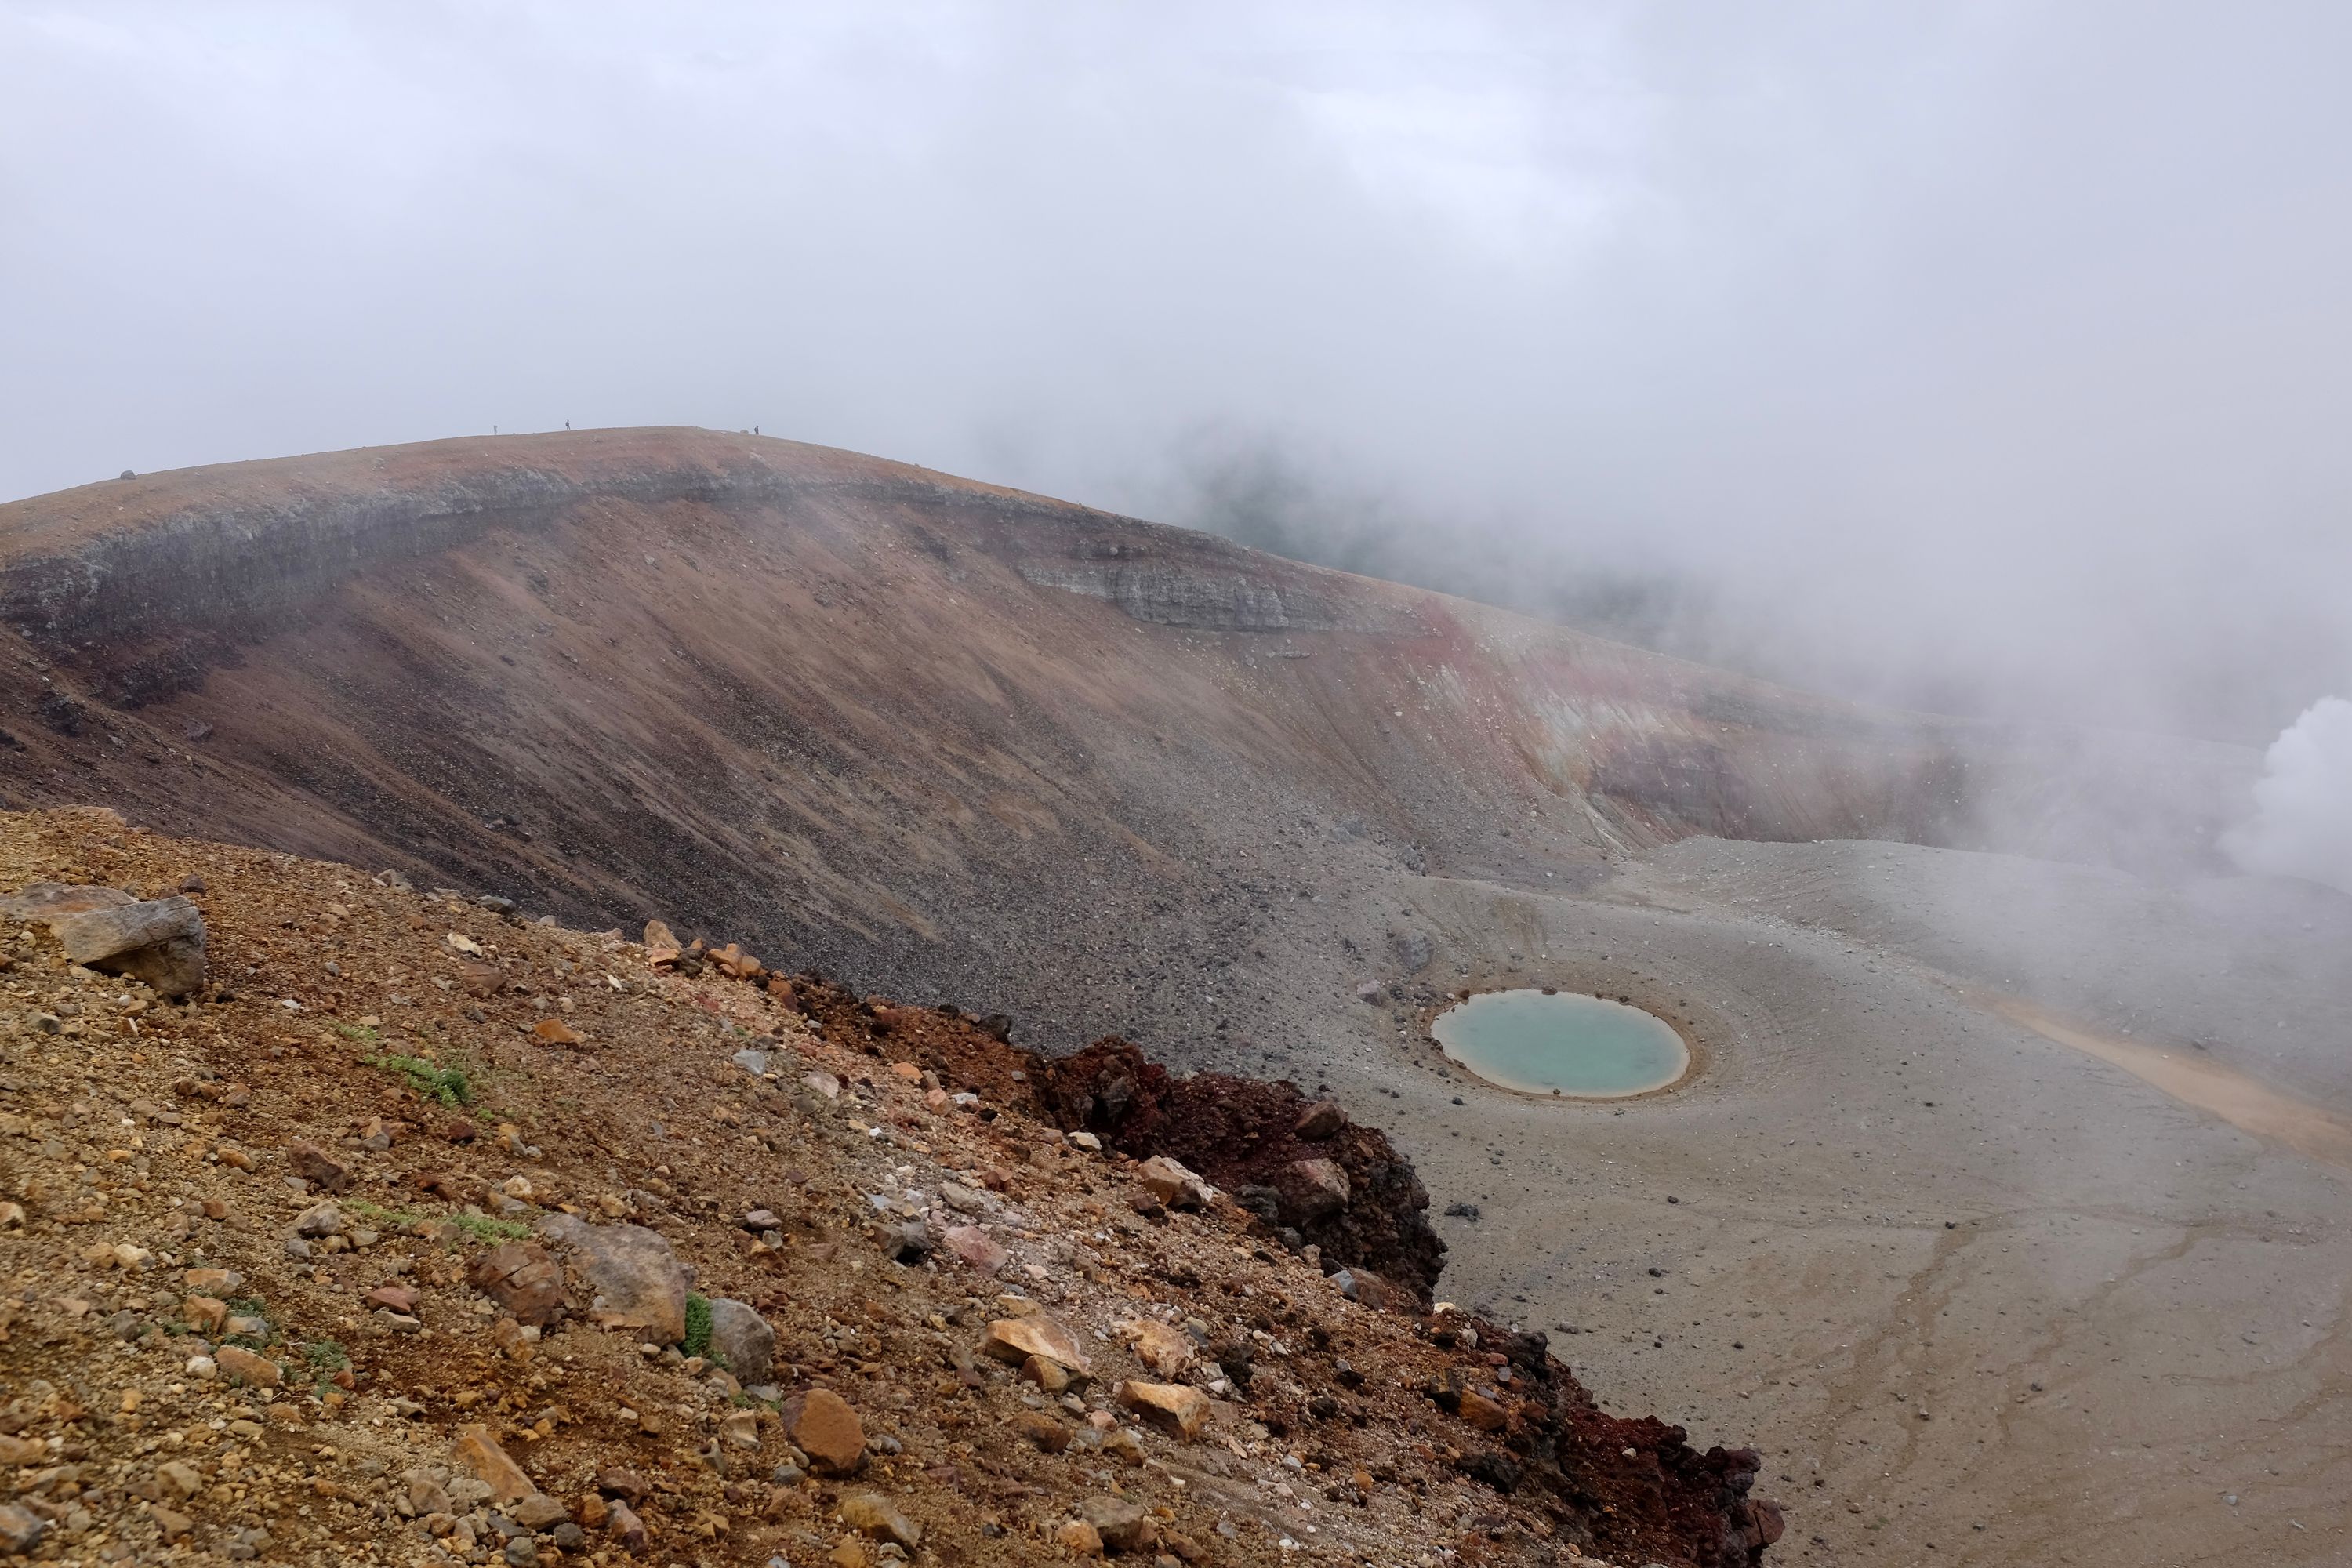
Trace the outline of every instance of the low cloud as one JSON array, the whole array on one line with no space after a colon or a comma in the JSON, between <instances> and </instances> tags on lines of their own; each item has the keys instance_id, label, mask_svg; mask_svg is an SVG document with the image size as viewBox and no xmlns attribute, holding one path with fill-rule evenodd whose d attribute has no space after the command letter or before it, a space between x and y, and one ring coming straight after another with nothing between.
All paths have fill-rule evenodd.
<instances>
[{"instance_id":1,"label":"low cloud","mask_svg":"<svg viewBox=\"0 0 2352 1568\"><path fill-rule=\"evenodd\" d=\"M637 5L0 3L1 498L156 468L504 429L659 424L760 428L1177 521L1231 526L1286 552L1424 581L1780 679L1883 702L2178 731L2260 747L2352 664L2340 585L2352 572L2352 454L2332 415L2352 402L2352 97L2341 89L2352 5L2286 0L2225 26L2183 0L1976 6L1527 4L1126 7L926 0L918 16L849 3Z\"/></svg>"}]
</instances>

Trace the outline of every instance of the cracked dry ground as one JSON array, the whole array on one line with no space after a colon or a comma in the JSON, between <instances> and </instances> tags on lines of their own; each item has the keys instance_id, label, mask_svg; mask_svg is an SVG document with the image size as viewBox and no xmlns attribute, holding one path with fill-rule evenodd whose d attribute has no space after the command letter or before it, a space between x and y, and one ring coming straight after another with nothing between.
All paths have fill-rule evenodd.
<instances>
[{"instance_id":1,"label":"cracked dry ground","mask_svg":"<svg viewBox=\"0 0 2352 1568\"><path fill-rule=\"evenodd\" d=\"M213 988L187 1005L68 963L43 923L0 921L0 1551L46 1562L510 1563L1031 1563L1110 1553L1142 1562L1578 1562L1587 1547L1624 1562L1682 1561L1659 1467L1693 1462L1677 1429L1601 1416L1543 1353L1451 1311L1372 1310L1265 1237L1227 1197L1173 1213L1147 1191L1141 1166L1037 1119L1015 1053L950 1010L869 1005L809 978L749 984L715 961L688 979L617 933L580 934L327 863L152 836L97 809L0 815L0 888L48 880L194 895L207 921ZM623 1285L527 1268L550 1230L643 1226L691 1273L692 1290L626 1325ZM1544 1408L1529 1382L1578 1406L1587 1473L1574 1495L1507 1487ZM763 1320L774 1335L772 1369L739 1379L703 1348ZM1061 1350L1017 1367L997 1356L1050 1342Z\"/></svg>"}]
</instances>

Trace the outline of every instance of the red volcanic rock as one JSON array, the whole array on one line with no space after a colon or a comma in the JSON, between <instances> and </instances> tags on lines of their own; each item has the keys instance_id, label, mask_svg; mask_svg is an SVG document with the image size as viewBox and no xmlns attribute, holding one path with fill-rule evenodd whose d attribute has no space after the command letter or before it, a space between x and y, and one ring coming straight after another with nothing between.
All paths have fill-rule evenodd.
<instances>
[{"instance_id":1,"label":"red volcanic rock","mask_svg":"<svg viewBox=\"0 0 2352 1568\"><path fill-rule=\"evenodd\" d=\"M289 1167L292 1173L327 1192L341 1192L350 1185L352 1176L349 1167L315 1144L305 1141L299 1141L289 1145L286 1150Z\"/></svg>"},{"instance_id":2,"label":"red volcanic rock","mask_svg":"<svg viewBox=\"0 0 2352 1568\"><path fill-rule=\"evenodd\" d=\"M1330 1138L1347 1125L1348 1120L1344 1111L1336 1102L1328 1100L1318 1101L1307 1107L1298 1118L1295 1130L1297 1137L1310 1142L1318 1142Z\"/></svg>"},{"instance_id":3,"label":"red volcanic rock","mask_svg":"<svg viewBox=\"0 0 2352 1568\"><path fill-rule=\"evenodd\" d=\"M533 1243L509 1241L476 1258L467 1270L467 1282L487 1294L520 1323L542 1327L558 1320L568 1302L563 1270L546 1249Z\"/></svg>"}]
</instances>

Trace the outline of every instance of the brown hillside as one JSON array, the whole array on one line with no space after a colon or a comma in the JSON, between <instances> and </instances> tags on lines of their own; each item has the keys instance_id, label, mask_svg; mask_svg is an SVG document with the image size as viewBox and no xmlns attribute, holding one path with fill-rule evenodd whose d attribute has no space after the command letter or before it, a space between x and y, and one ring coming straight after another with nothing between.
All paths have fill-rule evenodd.
<instances>
[{"instance_id":1,"label":"brown hillside","mask_svg":"<svg viewBox=\"0 0 2352 1568\"><path fill-rule=\"evenodd\" d=\"M1622 1562L1738 1568L1779 1533L1778 1511L1748 1499L1753 1453L1692 1450L1679 1427L1605 1415L1537 1336L1376 1292L1273 1247L1246 1210L1033 1115L1036 1067L966 1018L766 973L738 948L701 956L532 922L328 863L150 836L101 811L0 815L0 887L106 884L143 898L184 890L202 908L215 982L184 1003L68 963L43 919L1 921L0 1109L0 1548L45 1561L464 1563L1030 1563L1112 1556L1142 1563L1578 1563L1591 1550ZM1277 1098L1285 1121L1236 1133L1354 1148L1349 1130Z\"/></svg>"},{"instance_id":2,"label":"brown hillside","mask_svg":"<svg viewBox=\"0 0 2352 1568\"><path fill-rule=\"evenodd\" d=\"M1413 871L1563 889L1622 850L1692 836L2030 841L2098 855L2074 808L2091 795L2183 840L2216 779L2243 759L2095 756L2081 738L2012 735L1837 705L1419 591L1287 563L1214 539L842 452L708 432L650 429L450 441L146 476L0 506L0 616L23 641L0 672L0 784L19 805L103 799L152 826L403 868L596 924L661 911L908 994L998 997L1031 1038L1065 1050L1114 1031L1141 1032L1198 1065L1242 1059L1223 998L1245 988L1328 999L1405 932L1388 889Z\"/></svg>"}]
</instances>

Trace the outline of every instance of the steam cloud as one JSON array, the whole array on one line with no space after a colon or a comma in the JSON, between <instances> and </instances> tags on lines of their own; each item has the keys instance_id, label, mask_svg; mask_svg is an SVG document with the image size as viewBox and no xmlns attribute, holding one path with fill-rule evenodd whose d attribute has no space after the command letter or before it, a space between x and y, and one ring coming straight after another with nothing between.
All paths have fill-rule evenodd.
<instances>
[{"instance_id":1,"label":"steam cloud","mask_svg":"<svg viewBox=\"0 0 2352 1568\"><path fill-rule=\"evenodd\" d=\"M2267 749L2263 775L2254 787L2255 816L2224 837L2223 847L2242 870L2304 879L2352 893L2352 701L2330 696L2314 704Z\"/></svg>"}]
</instances>

